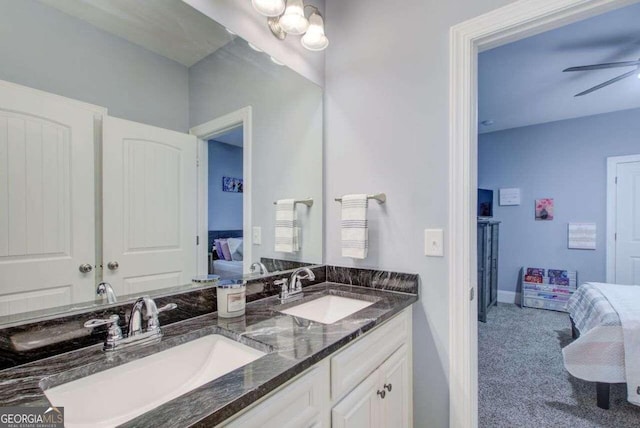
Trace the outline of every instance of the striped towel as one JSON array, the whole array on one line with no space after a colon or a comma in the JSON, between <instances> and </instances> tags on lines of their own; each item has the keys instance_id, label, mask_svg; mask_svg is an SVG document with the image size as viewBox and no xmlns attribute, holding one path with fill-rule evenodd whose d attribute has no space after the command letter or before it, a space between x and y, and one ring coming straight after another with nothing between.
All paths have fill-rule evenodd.
<instances>
[{"instance_id":1,"label":"striped towel","mask_svg":"<svg viewBox=\"0 0 640 428\"><path fill-rule=\"evenodd\" d=\"M355 194L353 195L345 195L342 199L342 217L341 226L342 256L358 259L366 259L368 250L368 235L367 214L368 200L366 194Z\"/></svg>"},{"instance_id":2,"label":"striped towel","mask_svg":"<svg viewBox=\"0 0 640 428\"><path fill-rule=\"evenodd\" d=\"M294 199L277 200L276 207L275 242L275 251L280 252L291 253L299 251L299 230L297 226L297 212L296 214Z\"/></svg>"}]
</instances>

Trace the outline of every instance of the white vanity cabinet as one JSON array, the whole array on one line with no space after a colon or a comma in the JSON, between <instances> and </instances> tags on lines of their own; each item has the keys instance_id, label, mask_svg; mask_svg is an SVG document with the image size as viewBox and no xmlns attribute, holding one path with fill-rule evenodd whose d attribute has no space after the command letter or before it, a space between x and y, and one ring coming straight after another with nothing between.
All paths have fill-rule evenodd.
<instances>
[{"instance_id":1,"label":"white vanity cabinet","mask_svg":"<svg viewBox=\"0 0 640 428\"><path fill-rule=\"evenodd\" d=\"M396 316L325 359L277 390L222 426L247 428L260 427L288 427L295 428L312 427L355 428L408 428L413 426L412 380L411 307Z\"/></svg>"},{"instance_id":2,"label":"white vanity cabinet","mask_svg":"<svg viewBox=\"0 0 640 428\"><path fill-rule=\"evenodd\" d=\"M388 427L401 428L406 428L410 427L411 394L409 388L410 381L409 366L409 357L407 353L407 346L403 345L381 366L336 405L331 409L332 428L384 428Z\"/></svg>"}]
</instances>

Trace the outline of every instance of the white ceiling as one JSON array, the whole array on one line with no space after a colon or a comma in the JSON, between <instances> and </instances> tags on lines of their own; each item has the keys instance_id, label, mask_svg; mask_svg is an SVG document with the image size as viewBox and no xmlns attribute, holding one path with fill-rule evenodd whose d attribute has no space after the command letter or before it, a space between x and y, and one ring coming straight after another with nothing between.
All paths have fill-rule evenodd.
<instances>
[{"instance_id":1,"label":"white ceiling","mask_svg":"<svg viewBox=\"0 0 640 428\"><path fill-rule=\"evenodd\" d=\"M640 56L640 2L622 9L616 10L481 53L479 57L479 132L483 133L523 126L640 107L640 80L633 76L585 96L573 97L578 93L633 69L629 68L563 73L564 69L573 66L588 65L609 62L637 60ZM481 123L488 120L494 121L494 125L486 126Z\"/></svg>"},{"instance_id":2,"label":"white ceiling","mask_svg":"<svg viewBox=\"0 0 640 428\"><path fill-rule=\"evenodd\" d=\"M85 21L101 29L189 67L212 53L232 40L233 36L227 32L223 26L179 0L39 0L43 3L53 7L67 14Z\"/></svg>"}]
</instances>

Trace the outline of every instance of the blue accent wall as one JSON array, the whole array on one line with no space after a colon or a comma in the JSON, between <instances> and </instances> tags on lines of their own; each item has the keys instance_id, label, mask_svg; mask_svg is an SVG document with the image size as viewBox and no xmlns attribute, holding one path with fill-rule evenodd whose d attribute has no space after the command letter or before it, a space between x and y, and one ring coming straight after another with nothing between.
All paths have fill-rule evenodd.
<instances>
[{"instance_id":1,"label":"blue accent wall","mask_svg":"<svg viewBox=\"0 0 640 428\"><path fill-rule=\"evenodd\" d=\"M208 144L208 166L209 176L208 185L209 189L208 202L208 214L209 230L228 230L243 229L243 193L222 192L222 176L243 178L243 148L211 140Z\"/></svg>"},{"instance_id":2,"label":"blue accent wall","mask_svg":"<svg viewBox=\"0 0 640 428\"><path fill-rule=\"evenodd\" d=\"M640 154L640 109L628 110L519 128L479 135L479 188L494 189L494 219L501 221L499 263L499 290L516 291L520 266L565 268L578 271L579 282L596 281L604 282L606 278L606 157ZM597 224L597 250L569 250L567 244L568 222L592 222ZM554 221L536 221L534 217L534 200L540 198L555 198ZM498 188L521 188L521 206L500 206Z\"/></svg>"}]
</instances>

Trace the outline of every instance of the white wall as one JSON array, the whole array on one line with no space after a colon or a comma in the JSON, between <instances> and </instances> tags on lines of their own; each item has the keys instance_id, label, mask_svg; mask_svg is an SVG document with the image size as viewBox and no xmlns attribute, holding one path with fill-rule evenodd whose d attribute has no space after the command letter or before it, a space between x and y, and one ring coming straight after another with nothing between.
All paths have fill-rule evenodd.
<instances>
[{"instance_id":1,"label":"white wall","mask_svg":"<svg viewBox=\"0 0 640 428\"><path fill-rule=\"evenodd\" d=\"M12 82L108 108L109 115L180 131L188 131L188 69L184 66L96 28L89 24L33 0L0 0L0 78Z\"/></svg>"},{"instance_id":2,"label":"white wall","mask_svg":"<svg viewBox=\"0 0 640 428\"><path fill-rule=\"evenodd\" d=\"M257 13L253 8L250 0L182 0L219 23L266 52L291 68L320 86L324 86L324 70L325 52L311 52L302 47L299 36L289 36L283 41L276 39L271 33L267 26L267 18ZM315 5L323 13L325 0L305 0L305 4ZM327 34L330 40L332 34Z\"/></svg>"},{"instance_id":3,"label":"white wall","mask_svg":"<svg viewBox=\"0 0 640 428\"><path fill-rule=\"evenodd\" d=\"M515 292L520 268L524 266L577 270L579 282L606 282L606 157L640 154L638 138L640 134L640 109L628 110L517 128L479 135L478 183L481 188L494 189L494 219L500 220L499 289ZM597 239L596 250L583 250L567 249L567 226L569 222L591 222L597 225ZM535 221L534 216L534 199L554 198L554 219L550 221ZM499 206L497 190L501 187L517 187L521 189L521 206Z\"/></svg>"},{"instance_id":4,"label":"white wall","mask_svg":"<svg viewBox=\"0 0 640 428\"><path fill-rule=\"evenodd\" d=\"M322 129L322 89L286 67L275 65L268 57L249 48L245 41L237 39L190 68L189 72L190 88L190 116L191 126L196 126L250 105L252 109L252 225L262 227L262 245L252 247L254 261L267 257L316 263L321 263L323 254ZM301 205L297 208L299 224L302 229L301 251L294 254L278 253L274 252L275 200L290 198L300 199L312 196L315 204L311 208Z\"/></svg>"},{"instance_id":5,"label":"white wall","mask_svg":"<svg viewBox=\"0 0 640 428\"><path fill-rule=\"evenodd\" d=\"M326 22L332 43L326 52L325 99L325 123L326 263L339 265L377 267L385 269L419 273L422 280L419 303L414 306L414 406L416 427L448 427L448 312L447 259L427 258L423 255L423 229L430 227L445 227L447 222L448 162L448 99L449 27L506 4L510 0L458 0L454 1L408 0L401 2L354 0L345 1L331 0L326 3ZM340 204L333 202L333 197L355 192L360 193L386 192L389 200L384 206L371 205L369 212L371 244L369 258L362 262L355 262L340 256Z\"/></svg>"}]
</instances>

